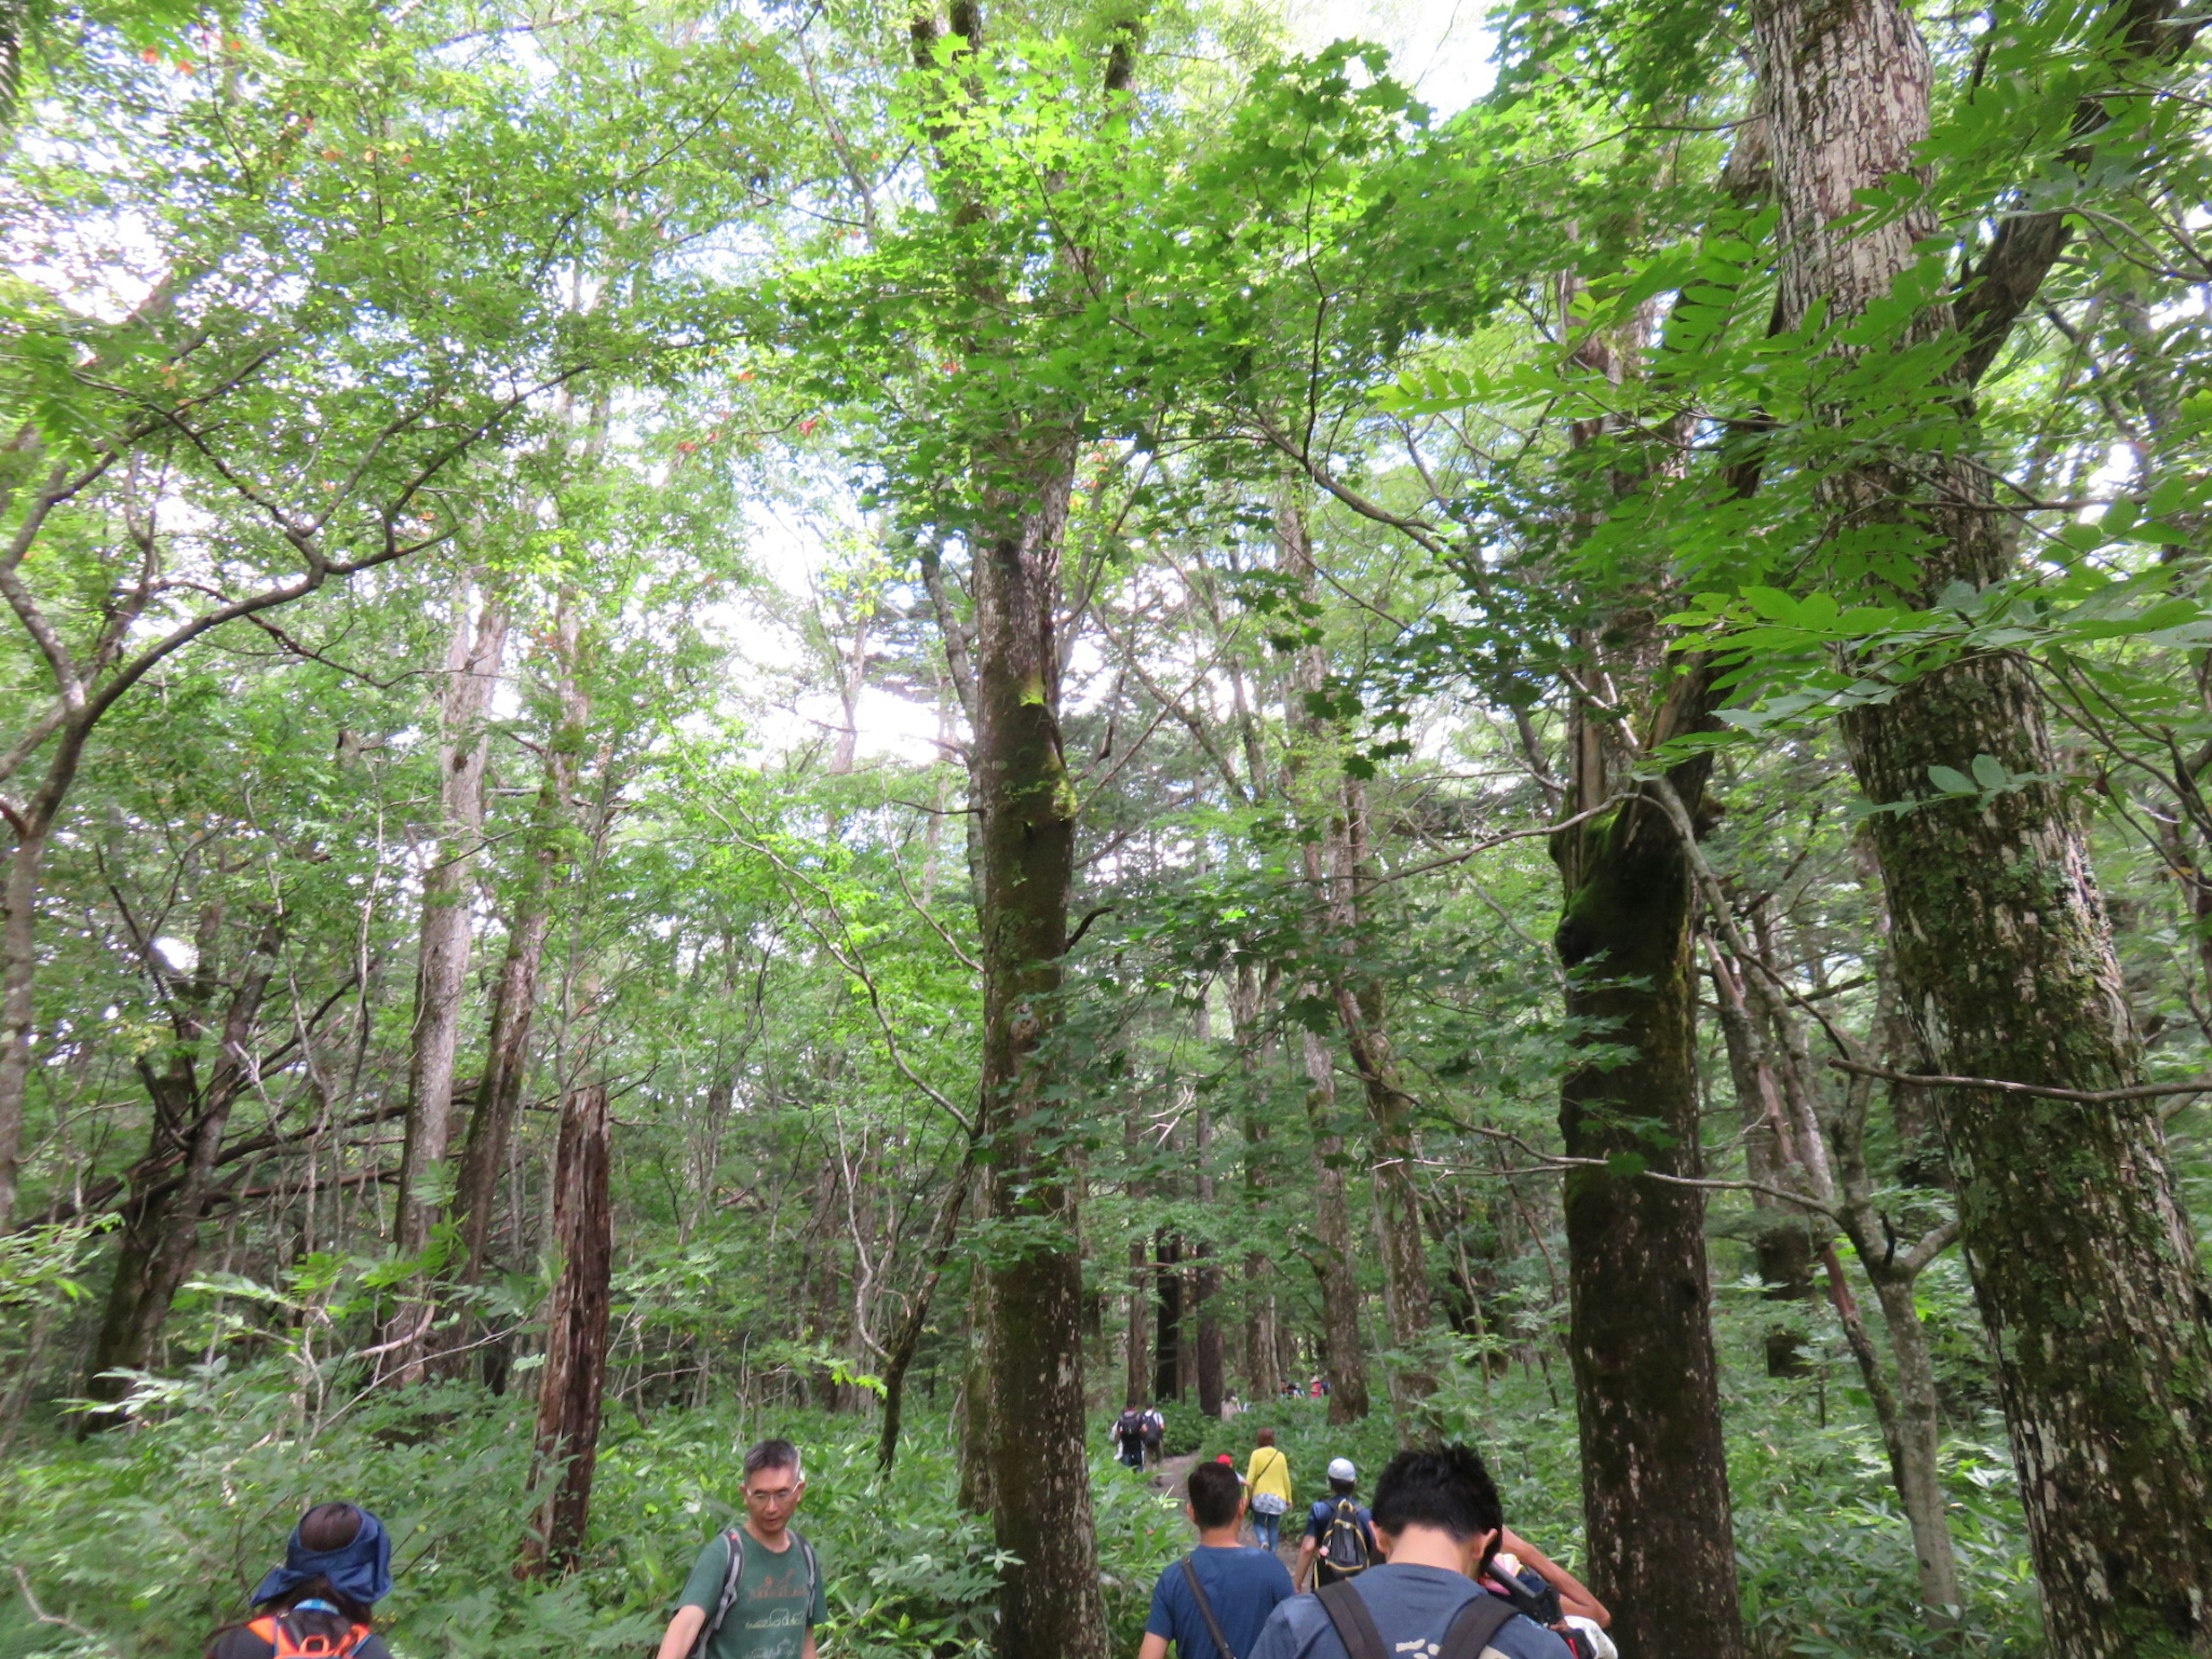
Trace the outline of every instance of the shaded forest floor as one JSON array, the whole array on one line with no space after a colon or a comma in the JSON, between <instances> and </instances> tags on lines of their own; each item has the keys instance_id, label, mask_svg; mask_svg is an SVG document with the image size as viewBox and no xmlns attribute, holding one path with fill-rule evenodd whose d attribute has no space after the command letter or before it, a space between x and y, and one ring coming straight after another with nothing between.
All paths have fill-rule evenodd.
<instances>
[{"instance_id":1,"label":"shaded forest floor","mask_svg":"<svg viewBox=\"0 0 2212 1659\"><path fill-rule=\"evenodd\" d=\"M655 1638L701 1541L732 1516L741 1448L766 1431L787 1433L805 1448L809 1486L799 1525L822 1550L830 1583L823 1659L964 1659L982 1650L994 1589L988 1522L959 1511L951 1424L918 1408L890 1475L878 1474L867 1417L736 1407L611 1412L596 1478L592 1550L578 1574L552 1584L516 1581L510 1569L528 1522L528 1401L448 1383L403 1396L301 1395L295 1372L273 1365L167 1383L167 1402L139 1427L81 1446L28 1424L0 1477L0 1659L134 1659L197 1651L209 1630L234 1616L306 1502L343 1496L378 1511L394 1533L397 1590L380 1611L399 1659L640 1650ZM1821 1378L1783 1383L1735 1374L1729 1402L1731 1462L1747 1620L1761 1659L1786 1656L2033 1655L2041 1650L2010 1479L1993 1433L1952 1440L1945 1466L1971 1602L1965 1634L1947 1650L1912 1608L1910 1540L1889 1490L1879 1439L1847 1390ZM1276 1429L1297 1487L1284 1558L1295 1558L1295 1522L1330 1456L1352 1456L1366 1491L1395 1442L1385 1419L1331 1428L1322 1401L1282 1401L1217 1425L1170 1405L1170 1458L1156 1472L1127 1471L1105 1451L1106 1413L1094 1421L1093 1492L1115 1652L1134 1651L1157 1573L1189 1544L1176 1485L1192 1463L1227 1451L1241 1468L1259 1426ZM1582 1564L1574 1425L1536 1376L1515 1370L1484 1387L1464 1376L1443 1407L1492 1462L1511 1522L1550 1552Z\"/></svg>"}]
</instances>

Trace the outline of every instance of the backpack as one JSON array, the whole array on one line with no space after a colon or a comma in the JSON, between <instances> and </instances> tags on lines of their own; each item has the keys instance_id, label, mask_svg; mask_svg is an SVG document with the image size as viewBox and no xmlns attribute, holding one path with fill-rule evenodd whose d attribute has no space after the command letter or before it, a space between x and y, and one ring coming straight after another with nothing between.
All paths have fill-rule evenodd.
<instances>
[{"instance_id":1,"label":"backpack","mask_svg":"<svg viewBox=\"0 0 2212 1659\"><path fill-rule=\"evenodd\" d=\"M1133 1408L1126 1408L1117 1419L1114 1431L1117 1442L1124 1446L1144 1438L1145 1425L1143 1415Z\"/></svg>"},{"instance_id":2,"label":"backpack","mask_svg":"<svg viewBox=\"0 0 2212 1659\"><path fill-rule=\"evenodd\" d=\"M1316 1595L1351 1659L1391 1659L1394 1650L1385 1643L1363 1597L1353 1584L1340 1583L1322 1588ZM1482 1593L1459 1609L1436 1652L1437 1659L1478 1659L1501 1627L1516 1615L1513 1607L1502 1598Z\"/></svg>"},{"instance_id":3,"label":"backpack","mask_svg":"<svg viewBox=\"0 0 2212 1659\"><path fill-rule=\"evenodd\" d=\"M1164 1442L1164 1417L1156 1411L1146 1414L1143 1424L1143 1438L1148 1449L1158 1450Z\"/></svg>"},{"instance_id":4,"label":"backpack","mask_svg":"<svg viewBox=\"0 0 2212 1659\"><path fill-rule=\"evenodd\" d=\"M1364 1571L1370 1564L1370 1549L1368 1536L1359 1520L1358 1506L1350 1497L1340 1498L1321 1544L1321 1557L1340 1577L1348 1577Z\"/></svg>"},{"instance_id":5,"label":"backpack","mask_svg":"<svg viewBox=\"0 0 2212 1659\"><path fill-rule=\"evenodd\" d=\"M355 1623L337 1639L319 1634L301 1634L283 1614L263 1616L250 1621L246 1627L255 1636L270 1644L273 1659L349 1659L371 1635L369 1626Z\"/></svg>"},{"instance_id":6,"label":"backpack","mask_svg":"<svg viewBox=\"0 0 2212 1659\"><path fill-rule=\"evenodd\" d=\"M718 1603L703 1626L690 1653L689 1659L704 1659L708 1646L724 1622L736 1600L743 1571L746 1535L742 1526L730 1529L724 1534L728 1549L728 1561ZM791 1534L793 1545L801 1551L807 1571L807 1595L810 1608L820 1581L819 1560L810 1543L794 1529Z\"/></svg>"}]
</instances>

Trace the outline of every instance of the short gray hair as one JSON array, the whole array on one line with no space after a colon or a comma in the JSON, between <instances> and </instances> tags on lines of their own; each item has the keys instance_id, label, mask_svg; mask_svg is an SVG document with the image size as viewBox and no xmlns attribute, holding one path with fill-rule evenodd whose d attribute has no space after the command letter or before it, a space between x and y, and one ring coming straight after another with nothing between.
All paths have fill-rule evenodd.
<instances>
[{"instance_id":1,"label":"short gray hair","mask_svg":"<svg viewBox=\"0 0 2212 1659\"><path fill-rule=\"evenodd\" d=\"M803 1463L799 1449L788 1440L778 1437L762 1439L745 1453L743 1461L743 1480L749 1482L755 1475L767 1469L790 1468L797 1479L804 1480Z\"/></svg>"}]
</instances>

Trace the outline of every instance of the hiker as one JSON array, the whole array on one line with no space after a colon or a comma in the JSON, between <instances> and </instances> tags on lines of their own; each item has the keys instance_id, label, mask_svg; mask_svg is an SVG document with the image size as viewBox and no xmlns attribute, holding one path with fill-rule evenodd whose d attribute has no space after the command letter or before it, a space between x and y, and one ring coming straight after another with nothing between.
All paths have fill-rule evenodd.
<instances>
[{"instance_id":1,"label":"hiker","mask_svg":"<svg viewBox=\"0 0 2212 1659\"><path fill-rule=\"evenodd\" d=\"M1281 1517L1288 1510L1293 1494L1287 1457L1276 1447L1276 1435L1273 1428L1260 1428L1255 1436L1255 1448L1249 1460L1244 1480L1256 1547L1273 1552L1279 1547Z\"/></svg>"},{"instance_id":2,"label":"hiker","mask_svg":"<svg viewBox=\"0 0 2212 1659\"><path fill-rule=\"evenodd\" d=\"M1217 1462L1194 1466L1186 1480L1185 1512L1199 1532L1197 1547L1164 1571L1157 1583L1138 1659L1164 1659L1171 1640L1178 1659L1244 1659L1274 1607L1293 1594L1288 1573L1274 1556L1240 1547L1238 1534L1246 1504L1235 1468Z\"/></svg>"},{"instance_id":3,"label":"hiker","mask_svg":"<svg viewBox=\"0 0 2212 1659\"><path fill-rule=\"evenodd\" d=\"M1128 1468L1139 1469L1144 1466L1145 1414L1135 1403L1126 1406L1109 1430L1109 1437L1116 1447L1118 1461Z\"/></svg>"},{"instance_id":4,"label":"hiker","mask_svg":"<svg viewBox=\"0 0 2212 1659\"><path fill-rule=\"evenodd\" d=\"M1318 1567L1317 1589L1364 1572L1376 1559L1376 1544L1370 1511L1358 1504L1356 1497L1357 1468L1350 1460L1339 1457L1327 1467L1331 1495L1314 1501L1310 1508L1295 1575L1297 1588L1303 1591Z\"/></svg>"},{"instance_id":5,"label":"hiker","mask_svg":"<svg viewBox=\"0 0 2212 1659\"><path fill-rule=\"evenodd\" d=\"M1509 1601L1517 1612L1563 1636L1578 1659L1617 1659L1617 1650L1605 1632L1610 1622L1610 1612L1579 1580L1505 1527L1501 1527L1498 1548L1480 1581L1486 1589Z\"/></svg>"},{"instance_id":6,"label":"hiker","mask_svg":"<svg viewBox=\"0 0 2212 1659\"><path fill-rule=\"evenodd\" d=\"M1386 1562L1276 1609L1247 1659L1391 1659L1411 1654L1483 1656L1483 1659L1568 1659L1571 1650L1562 1637L1523 1616L1504 1597L1486 1594L1478 1579L1486 1572L1504 1533L1502 1510L1494 1484L1476 1453L1464 1446L1447 1445L1439 1450L1401 1452L1387 1466L1377 1483L1372 1524Z\"/></svg>"},{"instance_id":7,"label":"hiker","mask_svg":"<svg viewBox=\"0 0 2212 1659\"><path fill-rule=\"evenodd\" d=\"M789 1441L769 1437L746 1452L741 1467L744 1521L705 1544L696 1560L658 1652L662 1659L816 1659L814 1627L826 1618L826 1599L818 1558L811 1545L790 1526L805 1490L800 1453Z\"/></svg>"},{"instance_id":8,"label":"hiker","mask_svg":"<svg viewBox=\"0 0 2212 1659\"><path fill-rule=\"evenodd\" d=\"M337 1659L391 1659L383 1641L372 1632L372 1606L391 1589L390 1539L375 1516L350 1504L333 1502L313 1506L305 1513L289 1540L284 1563L269 1572L251 1598L258 1616L216 1632L206 1647L206 1659L289 1659L309 1650Z\"/></svg>"},{"instance_id":9,"label":"hiker","mask_svg":"<svg viewBox=\"0 0 2212 1659\"><path fill-rule=\"evenodd\" d=\"M1143 1443L1148 1468L1158 1468L1163 1457L1164 1431L1164 1416L1155 1404L1148 1404L1142 1419Z\"/></svg>"}]
</instances>

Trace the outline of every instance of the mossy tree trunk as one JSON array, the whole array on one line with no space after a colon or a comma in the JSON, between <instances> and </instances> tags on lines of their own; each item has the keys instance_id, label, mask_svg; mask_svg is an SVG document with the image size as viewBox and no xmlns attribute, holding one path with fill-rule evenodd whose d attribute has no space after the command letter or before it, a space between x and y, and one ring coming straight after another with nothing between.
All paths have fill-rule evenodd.
<instances>
[{"instance_id":1,"label":"mossy tree trunk","mask_svg":"<svg viewBox=\"0 0 2212 1659\"><path fill-rule=\"evenodd\" d=\"M1992 1346L2056 1659L2212 1652L2212 1295L2173 1183L2154 1103L1948 1087L1931 1091L1959 1193L1962 1237ZM2073 807L2056 785L2032 781L1984 799L1944 800L1875 817L1870 832L1888 895L1899 996L1924 1052L1940 1072L2094 1094L2134 1082L2138 1054L2124 988ZM1818 307L1839 322L1861 315L1919 263L1918 245L1941 228L1924 207L1861 222L1849 214L1855 193L1917 172L1930 125L1932 64L1911 15L1896 0L1758 0L1752 11L1765 90L1773 109L1782 322L1794 327ZM1991 757L2015 778L2048 778L2059 771L2033 673L2017 656L1985 653L1938 669L1845 717L1843 732L1859 787L1870 801L1890 805L1929 794L1929 770ZM1866 451L1826 481L1823 507L1855 545L1886 534L1891 566L1910 569L1892 597L1923 605L1954 582L1980 589L2010 574L2014 554L1981 468L1922 443L1911 455ZM1893 342L1904 348L1957 331L1959 448L1972 451L1971 391L2065 245L2069 231L2057 211L2008 219L1955 298L1924 307ZM2109 40L2137 78L2187 36L2164 25L2176 9L2158 0L2124 0L2108 12ZM2066 161L2090 167L2100 107L2086 100ZM1838 390L1825 416L1866 427ZM1856 343L1837 349L1839 371L1850 374Z\"/></svg>"},{"instance_id":2,"label":"mossy tree trunk","mask_svg":"<svg viewBox=\"0 0 2212 1659\"><path fill-rule=\"evenodd\" d=\"M1596 1162L1571 1170L1564 1186L1572 1368L1577 1399L1591 1587L1614 1611L1613 1636L1624 1652L1735 1659L1743 1652L1729 1483L1721 1429L1701 1189L1649 1176L1698 1177L1700 1165L1692 863L1687 848L1649 786L1630 786L1625 803L1559 831L1552 843L1566 896L1554 944L1569 975L1565 1012L1580 1052L1562 1082L1560 1120L1567 1155ZM1613 796L1614 775L1591 720L1577 719L1566 816L1589 814ZM1692 671L1652 719L1644 750L1700 725L1709 702L1703 673ZM1674 768L1666 780L1685 801L1700 799L1707 763L1694 760Z\"/></svg>"}]
</instances>

